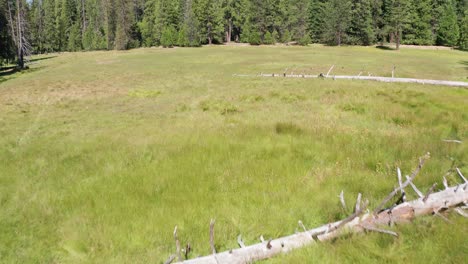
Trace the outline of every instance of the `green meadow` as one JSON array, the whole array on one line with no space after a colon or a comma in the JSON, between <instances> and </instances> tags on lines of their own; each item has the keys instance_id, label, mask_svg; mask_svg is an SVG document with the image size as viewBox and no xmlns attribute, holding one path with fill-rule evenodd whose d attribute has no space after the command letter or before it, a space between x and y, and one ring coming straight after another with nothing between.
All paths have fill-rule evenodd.
<instances>
[{"instance_id":1,"label":"green meadow","mask_svg":"<svg viewBox=\"0 0 468 264\"><path fill-rule=\"evenodd\" d=\"M332 74L355 75L361 72L378 76L390 76L394 65L397 77L468 81L468 53L454 50L385 50L372 47L236 47L215 46L198 48L153 48L121 51L52 54L35 57L29 70L13 74L0 73L0 263L163 263L175 250L172 232L177 224L182 244L190 243L193 249L190 257L209 254L209 220L215 218L216 248L221 251L237 248L236 237L241 234L246 244L258 243L261 234L267 239L291 234L300 229L298 219L310 228L346 217L351 211L342 210L338 196L343 189L350 208L360 191L373 208L397 185L396 168L400 167L404 174L410 174L418 162L419 157L430 151L432 157L414 182L424 192L437 181L442 189L442 178L450 168L458 167L468 175L468 89L451 87L338 80L237 77L232 74L281 73L285 71L310 74L326 73L332 65L336 65ZM401 234L399 238L377 233L355 235L305 248L265 262L275 263L463 263L468 257L467 220L456 214L449 213L450 225L439 217L423 217L411 224L389 228ZM454 173L447 177L452 185L460 181ZM445 143L444 139L463 140L463 144ZM407 190L411 199L417 197L411 190Z\"/></svg>"}]
</instances>

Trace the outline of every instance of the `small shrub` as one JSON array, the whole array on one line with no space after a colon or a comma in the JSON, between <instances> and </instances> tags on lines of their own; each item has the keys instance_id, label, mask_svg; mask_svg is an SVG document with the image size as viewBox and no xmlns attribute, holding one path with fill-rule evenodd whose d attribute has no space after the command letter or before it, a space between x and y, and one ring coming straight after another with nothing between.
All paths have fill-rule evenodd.
<instances>
[{"instance_id":1,"label":"small shrub","mask_svg":"<svg viewBox=\"0 0 468 264\"><path fill-rule=\"evenodd\" d=\"M200 108L204 111L214 111L218 112L223 115L225 115L239 112L238 107L235 105L229 102L225 101L221 101L215 100L217 101L204 101L200 103Z\"/></svg>"},{"instance_id":2,"label":"small shrub","mask_svg":"<svg viewBox=\"0 0 468 264\"><path fill-rule=\"evenodd\" d=\"M287 43L291 41L291 36L290 31L286 29L283 33L282 35L281 42L283 43Z\"/></svg>"},{"instance_id":3,"label":"small shrub","mask_svg":"<svg viewBox=\"0 0 468 264\"><path fill-rule=\"evenodd\" d=\"M302 129L295 124L291 122L277 122L275 126L275 132L278 134L299 134L303 133Z\"/></svg>"},{"instance_id":4,"label":"small shrub","mask_svg":"<svg viewBox=\"0 0 468 264\"><path fill-rule=\"evenodd\" d=\"M309 35L307 34L303 36L298 42L299 45L306 46L310 44L311 44L312 41Z\"/></svg>"},{"instance_id":5,"label":"small shrub","mask_svg":"<svg viewBox=\"0 0 468 264\"><path fill-rule=\"evenodd\" d=\"M272 35L268 30L266 34L265 34L263 43L267 45L270 45L275 44L275 41Z\"/></svg>"},{"instance_id":6,"label":"small shrub","mask_svg":"<svg viewBox=\"0 0 468 264\"><path fill-rule=\"evenodd\" d=\"M248 40L249 44L254 45L259 45L261 44L261 40L260 35L257 31L254 31L250 33Z\"/></svg>"},{"instance_id":7,"label":"small shrub","mask_svg":"<svg viewBox=\"0 0 468 264\"><path fill-rule=\"evenodd\" d=\"M165 28L162 34L161 41L161 45L165 48L170 48L175 47L173 46L177 44L177 39L178 35L177 32L173 26L170 26Z\"/></svg>"},{"instance_id":8,"label":"small shrub","mask_svg":"<svg viewBox=\"0 0 468 264\"><path fill-rule=\"evenodd\" d=\"M366 113L366 109L364 105L360 104L355 104L347 103L349 104L345 104L341 109L344 111L350 112L354 112L358 114L364 114Z\"/></svg>"}]
</instances>

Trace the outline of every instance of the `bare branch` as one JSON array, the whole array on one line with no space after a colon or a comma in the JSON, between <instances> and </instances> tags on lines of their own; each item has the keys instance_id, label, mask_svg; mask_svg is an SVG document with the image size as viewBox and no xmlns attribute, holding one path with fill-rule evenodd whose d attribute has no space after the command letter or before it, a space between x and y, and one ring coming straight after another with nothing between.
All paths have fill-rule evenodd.
<instances>
[{"instance_id":1,"label":"bare branch","mask_svg":"<svg viewBox=\"0 0 468 264\"><path fill-rule=\"evenodd\" d=\"M398 237L398 234L395 232L387 230L377 228L364 225L365 226L361 226L366 230L376 232L382 233L390 235L397 237Z\"/></svg>"},{"instance_id":2,"label":"bare branch","mask_svg":"<svg viewBox=\"0 0 468 264\"><path fill-rule=\"evenodd\" d=\"M463 209L459 208L455 208L455 211L462 216L468 218L468 215Z\"/></svg>"},{"instance_id":3,"label":"bare branch","mask_svg":"<svg viewBox=\"0 0 468 264\"><path fill-rule=\"evenodd\" d=\"M442 140L443 142L450 143L462 144L462 141L458 140L453 140L446 139Z\"/></svg>"},{"instance_id":4,"label":"bare branch","mask_svg":"<svg viewBox=\"0 0 468 264\"><path fill-rule=\"evenodd\" d=\"M302 229L303 227L304 232L308 231L307 230L302 221L300 220L299 219L298 224Z\"/></svg>"},{"instance_id":5,"label":"bare branch","mask_svg":"<svg viewBox=\"0 0 468 264\"><path fill-rule=\"evenodd\" d=\"M334 64L332 67L331 65L331 67L327 73L326 76L327 78L335 66Z\"/></svg>"},{"instance_id":6,"label":"bare branch","mask_svg":"<svg viewBox=\"0 0 468 264\"><path fill-rule=\"evenodd\" d=\"M449 188L447 180L445 176L443 178L443 184L446 190L447 189Z\"/></svg>"},{"instance_id":7,"label":"bare branch","mask_svg":"<svg viewBox=\"0 0 468 264\"><path fill-rule=\"evenodd\" d=\"M381 211L384 206L396 195L398 191L404 188L409 185L412 180L416 177L424 165L425 161L430 158L430 153L427 153L427 154L419 159L419 163L417 168L412 173L410 178L398 188L394 189L381 203L374 211L374 215Z\"/></svg>"},{"instance_id":8,"label":"bare branch","mask_svg":"<svg viewBox=\"0 0 468 264\"><path fill-rule=\"evenodd\" d=\"M341 204L344 210L346 211L347 209L346 204L344 198L344 191L342 190L339 197L340 199Z\"/></svg>"},{"instance_id":9,"label":"bare branch","mask_svg":"<svg viewBox=\"0 0 468 264\"><path fill-rule=\"evenodd\" d=\"M462 173L459 168L456 168L456 170L458 174L462 179L464 182L465 183L467 183L468 181L467 180Z\"/></svg>"},{"instance_id":10,"label":"bare branch","mask_svg":"<svg viewBox=\"0 0 468 264\"><path fill-rule=\"evenodd\" d=\"M434 183L431 188L430 188L426 194L423 199L423 202L426 202L430 194L431 195L434 191L435 187L437 186L437 183Z\"/></svg>"},{"instance_id":11,"label":"bare branch","mask_svg":"<svg viewBox=\"0 0 468 264\"><path fill-rule=\"evenodd\" d=\"M413 189L417 194L419 198L423 198L424 196L420 190L416 187L412 181L409 181L410 184ZM409 180L410 180L408 176L405 177Z\"/></svg>"},{"instance_id":12,"label":"bare branch","mask_svg":"<svg viewBox=\"0 0 468 264\"><path fill-rule=\"evenodd\" d=\"M177 255L172 255L163 263L166 264L170 264L175 260L176 256Z\"/></svg>"},{"instance_id":13,"label":"bare branch","mask_svg":"<svg viewBox=\"0 0 468 264\"><path fill-rule=\"evenodd\" d=\"M241 248L245 248L246 247L242 239L242 237L240 234L237 238L237 241L239 245Z\"/></svg>"},{"instance_id":14,"label":"bare branch","mask_svg":"<svg viewBox=\"0 0 468 264\"><path fill-rule=\"evenodd\" d=\"M362 195L363 194L359 193L357 199L354 212L356 212L360 211Z\"/></svg>"}]
</instances>

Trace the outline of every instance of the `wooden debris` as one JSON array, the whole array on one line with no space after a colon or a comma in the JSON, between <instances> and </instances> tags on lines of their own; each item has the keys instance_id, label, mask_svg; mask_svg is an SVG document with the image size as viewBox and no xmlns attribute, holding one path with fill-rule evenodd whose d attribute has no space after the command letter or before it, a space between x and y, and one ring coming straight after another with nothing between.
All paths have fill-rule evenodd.
<instances>
[{"instance_id":1,"label":"wooden debris","mask_svg":"<svg viewBox=\"0 0 468 264\"><path fill-rule=\"evenodd\" d=\"M463 183L467 183L468 181L467 180L462 173L459 168L456 168L456 170L461 179L465 182Z\"/></svg>"},{"instance_id":2,"label":"wooden debris","mask_svg":"<svg viewBox=\"0 0 468 264\"><path fill-rule=\"evenodd\" d=\"M175 228L173 234L176 246L176 254L178 261L182 261L181 250L180 242L177 235L177 228L179 227L175 226Z\"/></svg>"},{"instance_id":3,"label":"wooden debris","mask_svg":"<svg viewBox=\"0 0 468 264\"><path fill-rule=\"evenodd\" d=\"M242 248L245 248L246 247L242 239L242 237L240 234L237 238L238 245Z\"/></svg>"},{"instance_id":4,"label":"wooden debris","mask_svg":"<svg viewBox=\"0 0 468 264\"><path fill-rule=\"evenodd\" d=\"M391 83L408 83L425 84L445 86L456 87L463 87L468 88L468 82L457 81L439 80L422 79L412 78L400 78L384 77L374 76L370 73L368 73L368 76L357 76L335 75L331 76L327 75L295 75L293 71L289 74L275 74L275 77L290 78L328 78L344 80L352 80L373 81ZM250 76L253 77L272 77L272 74L265 74L261 73L260 75ZM239 75L234 76L247 76L245 75ZM457 143L456 141L452 143Z\"/></svg>"},{"instance_id":5,"label":"wooden debris","mask_svg":"<svg viewBox=\"0 0 468 264\"><path fill-rule=\"evenodd\" d=\"M344 197L344 191L342 190L339 197L340 199L341 204L344 210L346 211L347 209Z\"/></svg>"},{"instance_id":6,"label":"wooden debris","mask_svg":"<svg viewBox=\"0 0 468 264\"><path fill-rule=\"evenodd\" d=\"M424 196L420 190L414 185L412 181L410 181L410 184L414 191L415 191L419 198L423 198ZM406 177L409 181L409 177L407 176Z\"/></svg>"},{"instance_id":7,"label":"wooden debris","mask_svg":"<svg viewBox=\"0 0 468 264\"><path fill-rule=\"evenodd\" d=\"M261 243L245 246L240 234L237 239L240 248L193 259L184 261L183 263L192 264L249 263L270 258L282 253L286 253L292 250L316 243L315 237L322 242L334 239L348 233L360 233L366 231L378 232L394 236L399 236L396 232L389 230L382 229L381 227L390 225L393 223L404 223L411 222L414 218L424 215L436 215L448 220L446 217L439 213L442 210L448 210L455 207L456 212L466 217L466 213L460 208L468 199L467 183L451 187L447 186L444 191L434 192L435 184L426 195L415 200L404 202L387 209L380 209L395 196L396 192L402 192L405 187L410 185L423 166L428 156L421 158L418 166L407 180L389 194L379 206L379 210L375 210L371 213L365 211L369 202L367 201L361 206L361 195L358 195L354 213L343 220L323 225L323 226L295 234L275 239L269 239L265 246L265 241L261 235L260 239ZM303 227L301 220L299 225Z\"/></svg>"},{"instance_id":8,"label":"wooden debris","mask_svg":"<svg viewBox=\"0 0 468 264\"><path fill-rule=\"evenodd\" d=\"M446 139L442 140L443 142L450 143L462 144L462 141L458 140L453 140Z\"/></svg>"}]
</instances>

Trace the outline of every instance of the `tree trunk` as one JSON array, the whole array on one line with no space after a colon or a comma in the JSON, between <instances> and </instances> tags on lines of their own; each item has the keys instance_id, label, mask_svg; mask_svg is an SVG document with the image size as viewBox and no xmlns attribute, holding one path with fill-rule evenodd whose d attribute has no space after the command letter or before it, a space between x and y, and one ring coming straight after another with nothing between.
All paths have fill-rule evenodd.
<instances>
[{"instance_id":1,"label":"tree trunk","mask_svg":"<svg viewBox=\"0 0 468 264\"><path fill-rule=\"evenodd\" d=\"M85 32L87 28L86 18L85 7L85 0L81 0L82 16L82 39L84 39Z\"/></svg>"},{"instance_id":2,"label":"tree trunk","mask_svg":"<svg viewBox=\"0 0 468 264\"><path fill-rule=\"evenodd\" d=\"M16 0L17 16L17 29L18 45L17 49L18 63L18 67L21 69L25 68L24 67L24 63L23 44L23 33L21 17L21 10L20 1L18 0Z\"/></svg>"},{"instance_id":3,"label":"tree trunk","mask_svg":"<svg viewBox=\"0 0 468 264\"><path fill-rule=\"evenodd\" d=\"M396 50L399 50L400 48L400 42L401 34L400 30L397 30L396 35Z\"/></svg>"},{"instance_id":4,"label":"tree trunk","mask_svg":"<svg viewBox=\"0 0 468 264\"><path fill-rule=\"evenodd\" d=\"M228 37L227 42L231 42L232 34L232 19L229 19L228 24Z\"/></svg>"},{"instance_id":5,"label":"tree trunk","mask_svg":"<svg viewBox=\"0 0 468 264\"><path fill-rule=\"evenodd\" d=\"M208 44L211 45L212 43L212 38L211 29L211 25L209 25L208 28Z\"/></svg>"},{"instance_id":6,"label":"tree trunk","mask_svg":"<svg viewBox=\"0 0 468 264\"><path fill-rule=\"evenodd\" d=\"M339 30L337 34L337 45L340 46L341 46L341 31Z\"/></svg>"}]
</instances>

